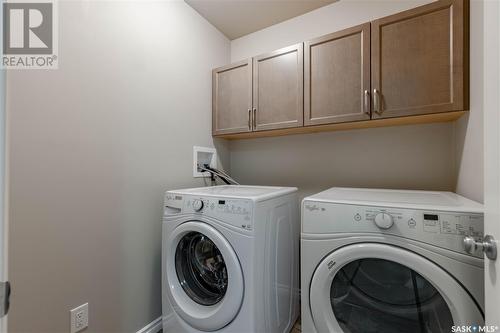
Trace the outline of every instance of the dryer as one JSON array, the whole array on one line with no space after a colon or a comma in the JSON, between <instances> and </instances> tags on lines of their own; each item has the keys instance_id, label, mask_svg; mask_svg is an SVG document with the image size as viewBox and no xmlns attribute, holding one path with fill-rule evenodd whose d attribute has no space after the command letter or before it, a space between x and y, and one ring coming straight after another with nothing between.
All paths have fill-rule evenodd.
<instances>
[{"instance_id":1,"label":"dryer","mask_svg":"<svg viewBox=\"0 0 500 333\"><path fill-rule=\"evenodd\" d=\"M350 332L355 333L386 332L450 332L455 325L484 325L484 265L482 251L467 253L463 244L465 236L471 236L479 240L483 238L483 220L482 205L450 192L433 192L342 188L333 188L304 199L302 203L302 223L301 242L302 328L304 332Z\"/></svg>"},{"instance_id":2,"label":"dryer","mask_svg":"<svg viewBox=\"0 0 500 333\"><path fill-rule=\"evenodd\" d=\"M289 332L299 314L299 246L300 232L297 189L285 187L241 186L230 185L180 190L166 192L163 225L162 266L162 286L163 332L204 332L208 331L227 332Z\"/></svg>"}]
</instances>

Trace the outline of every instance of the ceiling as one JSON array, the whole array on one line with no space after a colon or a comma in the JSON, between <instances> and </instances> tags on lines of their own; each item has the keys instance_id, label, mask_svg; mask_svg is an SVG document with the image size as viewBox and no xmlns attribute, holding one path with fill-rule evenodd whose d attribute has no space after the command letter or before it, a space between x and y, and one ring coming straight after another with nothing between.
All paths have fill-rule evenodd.
<instances>
[{"instance_id":1,"label":"ceiling","mask_svg":"<svg viewBox=\"0 0 500 333\"><path fill-rule=\"evenodd\" d=\"M303 14L323 6L333 3L338 0L184 0L187 3L231 40L262 29L286 20Z\"/></svg>"}]
</instances>

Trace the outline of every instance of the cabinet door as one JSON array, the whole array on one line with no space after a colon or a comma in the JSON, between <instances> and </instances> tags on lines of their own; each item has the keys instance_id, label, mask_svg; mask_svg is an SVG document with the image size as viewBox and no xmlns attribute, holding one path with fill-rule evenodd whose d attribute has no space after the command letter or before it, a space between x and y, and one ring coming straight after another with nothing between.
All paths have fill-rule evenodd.
<instances>
[{"instance_id":1,"label":"cabinet door","mask_svg":"<svg viewBox=\"0 0 500 333\"><path fill-rule=\"evenodd\" d=\"M468 37L467 20L464 14L468 12L468 2L464 0L440 0L433 3L377 20L372 23L372 81L374 118L381 118L464 110L468 108Z\"/></svg>"},{"instance_id":2,"label":"cabinet door","mask_svg":"<svg viewBox=\"0 0 500 333\"><path fill-rule=\"evenodd\" d=\"M271 53L255 57L253 61L253 84L254 130L268 130L282 128L298 127L303 125L303 45L300 43Z\"/></svg>"},{"instance_id":3,"label":"cabinet door","mask_svg":"<svg viewBox=\"0 0 500 333\"><path fill-rule=\"evenodd\" d=\"M313 125L362 120L370 119L370 22L362 25L351 28L324 36L305 43L304 60L304 88L304 125Z\"/></svg>"},{"instance_id":4,"label":"cabinet door","mask_svg":"<svg viewBox=\"0 0 500 333\"><path fill-rule=\"evenodd\" d=\"M235 133L247 132L251 131L251 125L252 81L252 64L250 59L244 61L219 68L213 70L212 77L212 87L213 91L212 104L212 135Z\"/></svg>"}]
</instances>

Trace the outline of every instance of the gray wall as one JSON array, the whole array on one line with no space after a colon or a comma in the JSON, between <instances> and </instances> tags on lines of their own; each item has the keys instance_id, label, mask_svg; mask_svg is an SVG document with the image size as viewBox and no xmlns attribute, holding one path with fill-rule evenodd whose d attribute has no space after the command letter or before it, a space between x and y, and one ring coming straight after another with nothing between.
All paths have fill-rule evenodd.
<instances>
[{"instance_id":1,"label":"gray wall","mask_svg":"<svg viewBox=\"0 0 500 333\"><path fill-rule=\"evenodd\" d=\"M455 166L456 176L456 192L479 202L483 202L484 194L484 138L483 140L484 128L483 122L484 114L484 77L485 73L484 64L484 11L483 13L484 1L474 0L470 2L470 113L454 123L455 135L456 162Z\"/></svg>"},{"instance_id":2,"label":"gray wall","mask_svg":"<svg viewBox=\"0 0 500 333\"><path fill-rule=\"evenodd\" d=\"M302 196L323 190L333 186L399 188L441 190L452 190L454 177L452 171L454 155L451 124L433 124L369 129L260 139L236 141L230 143L232 175L241 182L247 184L298 186Z\"/></svg>"},{"instance_id":3,"label":"gray wall","mask_svg":"<svg viewBox=\"0 0 500 333\"><path fill-rule=\"evenodd\" d=\"M341 0L334 3L253 33L231 41L231 61L234 62L263 53L272 51L278 48L301 42L376 19L425 4L435 1L433 0L406 0L402 1L388 0Z\"/></svg>"},{"instance_id":4,"label":"gray wall","mask_svg":"<svg viewBox=\"0 0 500 333\"><path fill-rule=\"evenodd\" d=\"M230 42L183 2L120 2L75 1L60 3L60 69L53 71L10 71L7 80L7 104L9 141L10 277L14 287L9 325L9 332L68 332L68 310L88 301L90 305L90 332L134 332L160 315L160 224L163 191L167 189L204 185L191 177L192 145L216 145L222 158L222 165L244 184L297 185L305 195L333 186L352 186L456 190L478 200L482 199L482 107L478 99L472 102L474 114L455 123L383 128L214 143L210 135L211 93L210 69L230 62L238 60L425 3L429 0L399 1L343 1ZM472 3L473 31L479 33ZM480 88L473 84L473 95L479 98Z\"/></svg>"},{"instance_id":5,"label":"gray wall","mask_svg":"<svg viewBox=\"0 0 500 333\"><path fill-rule=\"evenodd\" d=\"M166 189L204 185L202 180L192 178L192 145L213 146L210 124L211 112L211 69L229 62L229 41L182 1L172 2L139 1L131 2L73 1L60 3L59 27L60 68L53 71L10 71L7 80L7 107L10 135L10 277L14 287L8 332L69 332L69 309L86 302L90 305L90 332L134 332L161 315L160 263L162 198ZM218 147L226 169L228 161L221 142Z\"/></svg>"},{"instance_id":6,"label":"gray wall","mask_svg":"<svg viewBox=\"0 0 500 333\"><path fill-rule=\"evenodd\" d=\"M297 185L304 195L334 186L377 187L456 191L480 202L483 198L482 113L480 91L480 55L473 54L473 80L471 86L471 115L453 123L356 130L342 132L293 136L230 142L232 176L244 183L253 184ZM231 41L231 61L236 61L362 23L431 2L432 0L389 1L385 0L342 0L306 14ZM479 1L473 1L471 19L473 37L480 35L481 23L477 8ZM478 42L474 39L473 46Z\"/></svg>"}]
</instances>

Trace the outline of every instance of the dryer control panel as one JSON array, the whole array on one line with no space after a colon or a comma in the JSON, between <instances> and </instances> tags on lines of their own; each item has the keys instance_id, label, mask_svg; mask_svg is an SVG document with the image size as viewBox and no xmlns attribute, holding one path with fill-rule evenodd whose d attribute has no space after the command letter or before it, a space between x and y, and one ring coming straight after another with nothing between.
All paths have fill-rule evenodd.
<instances>
[{"instance_id":1,"label":"dryer control panel","mask_svg":"<svg viewBox=\"0 0 500 333\"><path fill-rule=\"evenodd\" d=\"M474 213L432 211L384 207L364 206L308 201L303 201L303 221L302 232L314 234L343 233L377 233L386 234L408 238L469 255L464 248L463 240L467 236L471 236L478 241L483 239L484 218L483 214ZM471 255L481 258L484 256L480 250Z\"/></svg>"},{"instance_id":2,"label":"dryer control panel","mask_svg":"<svg viewBox=\"0 0 500 333\"><path fill-rule=\"evenodd\" d=\"M182 195L167 193L165 197L165 215L168 216L180 214L193 214L210 217L218 220L223 223L249 231L253 230L253 225L252 212L253 204L251 200L227 198L202 197L187 195Z\"/></svg>"}]
</instances>

